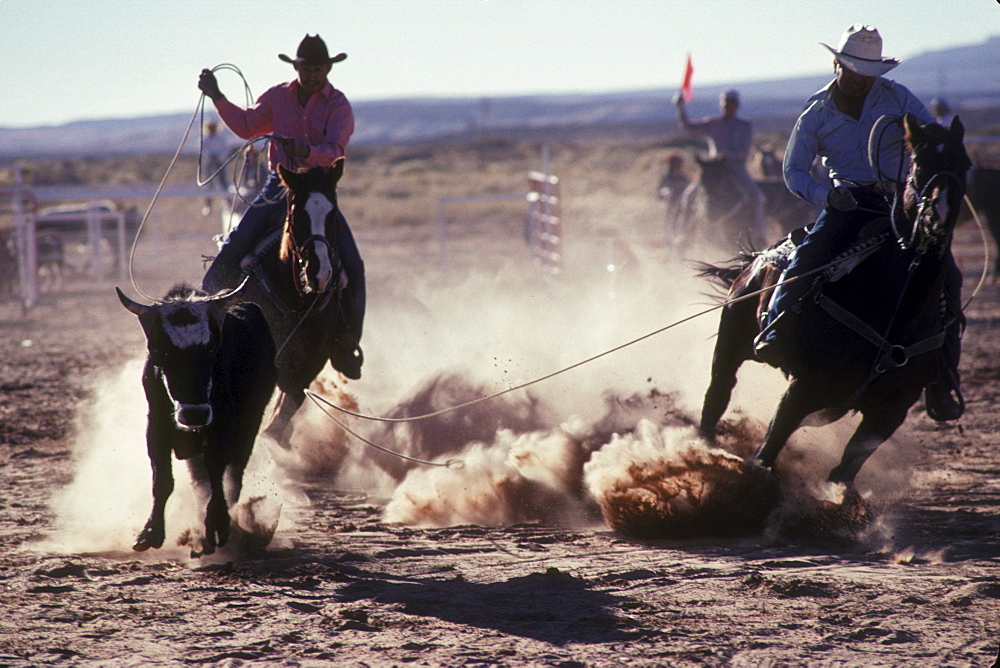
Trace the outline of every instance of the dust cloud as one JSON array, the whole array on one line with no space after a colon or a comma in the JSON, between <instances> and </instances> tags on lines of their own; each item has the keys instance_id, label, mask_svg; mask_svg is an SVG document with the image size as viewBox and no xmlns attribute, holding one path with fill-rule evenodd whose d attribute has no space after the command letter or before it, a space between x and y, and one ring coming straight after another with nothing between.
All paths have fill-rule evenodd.
<instances>
[{"instance_id":1,"label":"dust cloud","mask_svg":"<svg viewBox=\"0 0 1000 668\"><path fill-rule=\"evenodd\" d=\"M144 359L133 359L113 374L97 381L92 402L80 412L74 453L75 463L73 480L53 497L52 508L56 515L56 530L38 548L63 553L113 553L128 551L144 525L152 506L152 473L147 455L145 438L147 406L141 383ZM230 510L243 534L267 538L255 543L267 543L277 531L292 529L298 512L309 505L306 499L284 476L272 455L273 447L266 439L259 438L244 476L240 502ZM172 468L176 487L167 504L165 515L167 538L157 557L187 555L203 533L205 500L195 491L186 463L174 460Z\"/></svg>"},{"instance_id":2,"label":"dust cloud","mask_svg":"<svg viewBox=\"0 0 1000 668\"><path fill-rule=\"evenodd\" d=\"M773 477L743 463L756 447L785 384L779 373L760 365L746 364L715 443L706 443L694 430L709 375L718 310L626 346L622 346L718 303L717 297L682 264L668 263L653 253L631 248L628 265L592 262L594 270L548 279L535 267L513 264L495 273L471 271L459 279L449 276L377 276L371 280L366 328L364 381L348 382L328 366L310 388L330 404L362 415L358 418L307 400L297 416L287 449L260 438L248 469L241 505L231 513L247 532L267 540L290 535L309 502L298 486L303 479L365 494L385 506L384 520L418 526L485 525L538 522L574 527L604 525L635 536L730 534L758 525L778 501ZM66 551L126 550L142 526L151 503L149 464L144 453L145 403L140 387L141 361L134 361L97 387L96 399L79 426L76 478L54 501L60 529L52 541ZM837 425L795 436L782 459L797 476L823 480L846 441L844 427ZM186 466L176 465L177 486L167 510L168 544L193 541L204 512L186 477Z\"/></svg>"},{"instance_id":3,"label":"dust cloud","mask_svg":"<svg viewBox=\"0 0 1000 668\"><path fill-rule=\"evenodd\" d=\"M670 265L632 250L627 276L568 276L549 282L536 271L469 276L457 282L434 277L406 283L406 289L383 285L386 302L373 304L368 326L366 380L357 384L328 380L322 386L351 398L366 416L405 422L347 418L352 429L379 447L430 463L422 464L387 454L343 433L322 411L305 412L300 423L311 435L313 450L325 441L344 456L329 474L337 486L383 495L385 520L418 526L497 525L534 521L574 527L602 524L632 535L731 534L760 526L779 501L774 477L743 462L755 450L785 384L778 371L749 363L742 371L731 409L714 444L706 443L694 430L708 376L719 312L713 312L522 389L506 391L630 342L717 303L684 266ZM794 474L821 481L834 464L847 437L842 429L827 427L789 443Z\"/></svg>"}]
</instances>

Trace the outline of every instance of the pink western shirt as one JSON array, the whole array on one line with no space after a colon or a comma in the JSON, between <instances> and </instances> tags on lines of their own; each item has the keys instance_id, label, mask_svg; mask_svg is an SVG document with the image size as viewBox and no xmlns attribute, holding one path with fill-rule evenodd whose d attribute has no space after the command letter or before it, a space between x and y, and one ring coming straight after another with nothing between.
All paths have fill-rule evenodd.
<instances>
[{"instance_id":1,"label":"pink western shirt","mask_svg":"<svg viewBox=\"0 0 1000 668\"><path fill-rule=\"evenodd\" d=\"M319 92L312 95L303 109L297 98L298 82L294 80L271 87L261 95L254 106L244 110L230 102L224 96L214 103L220 117L235 134L244 139L266 134L293 139L310 145L309 156L292 161L277 142L270 142L269 165L271 172L280 164L289 168L323 166L330 166L336 159L344 157L346 148L354 129L354 113L345 95L328 83Z\"/></svg>"}]
</instances>

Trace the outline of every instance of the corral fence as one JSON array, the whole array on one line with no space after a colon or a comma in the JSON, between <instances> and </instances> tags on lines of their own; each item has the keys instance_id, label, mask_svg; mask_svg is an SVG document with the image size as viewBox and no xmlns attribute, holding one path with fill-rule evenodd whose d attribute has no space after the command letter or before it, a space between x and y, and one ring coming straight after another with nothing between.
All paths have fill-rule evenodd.
<instances>
[{"instance_id":1,"label":"corral fence","mask_svg":"<svg viewBox=\"0 0 1000 668\"><path fill-rule=\"evenodd\" d=\"M20 166L0 166L7 174L6 187L0 188L0 229L6 257L17 265L12 277L16 279L20 299L25 309L35 306L41 294L40 270L51 264L54 272L63 261L62 244L69 241L83 247L83 272L93 278L103 278L109 271L120 280L126 279L128 249L139 222L138 214L133 211L118 210L113 201L151 201L157 190L157 184L135 184L28 186L24 184ZM164 186L158 197L205 197L205 191L194 184L172 183ZM56 251L59 257L50 257Z\"/></svg>"},{"instance_id":2,"label":"corral fence","mask_svg":"<svg viewBox=\"0 0 1000 668\"><path fill-rule=\"evenodd\" d=\"M5 278L0 267L0 282L6 281L11 289L16 282L18 295L25 309L35 306L43 290L39 272L46 265L47 241L72 241L82 248L83 272L95 279L107 276L109 271L120 280L126 279L128 250L140 219L134 211L121 211L112 203L124 201L151 201L154 196L161 198L203 198L212 194L192 183L166 183L157 196L157 183L29 186L24 184L20 166L0 165L0 170L8 173L0 190L0 250L9 250L7 257L11 276ZM553 276L562 270L562 232L559 178L547 172L548 159L546 154L545 171L528 172L526 192L440 198L438 207L440 258L442 267L447 264L448 210L464 203L513 200L526 201L525 238L530 252L542 269ZM154 241L158 231L154 216L150 218Z\"/></svg>"},{"instance_id":3,"label":"corral fence","mask_svg":"<svg viewBox=\"0 0 1000 668\"><path fill-rule=\"evenodd\" d=\"M532 171L528 173L527 193L523 194L472 195L440 198L438 203L439 263L443 271L447 266L448 220L447 211L450 206L467 203L523 200L528 204L524 226L524 238L537 264L547 273L556 276L561 272L563 261L562 241L563 237L561 211L561 193L559 178L549 173L549 147L545 145L542 152L544 171Z\"/></svg>"},{"instance_id":4,"label":"corral fence","mask_svg":"<svg viewBox=\"0 0 1000 668\"><path fill-rule=\"evenodd\" d=\"M558 177L540 172L531 172L529 176L529 191L527 197L529 208L527 223L527 234L529 246L535 258L544 269L555 276L561 272L563 260L562 244L561 191Z\"/></svg>"}]
</instances>

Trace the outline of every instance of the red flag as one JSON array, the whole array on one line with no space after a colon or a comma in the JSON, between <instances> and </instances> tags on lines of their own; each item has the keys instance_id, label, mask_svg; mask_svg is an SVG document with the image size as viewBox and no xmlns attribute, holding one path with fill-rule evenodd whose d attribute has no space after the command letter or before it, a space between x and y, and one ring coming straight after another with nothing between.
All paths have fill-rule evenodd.
<instances>
[{"instance_id":1,"label":"red flag","mask_svg":"<svg viewBox=\"0 0 1000 668\"><path fill-rule=\"evenodd\" d=\"M693 76L694 70L691 55L692 54L688 53L683 81L681 89L683 96L684 102L690 102L693 90Z\"/></svg>"}]
</instances>

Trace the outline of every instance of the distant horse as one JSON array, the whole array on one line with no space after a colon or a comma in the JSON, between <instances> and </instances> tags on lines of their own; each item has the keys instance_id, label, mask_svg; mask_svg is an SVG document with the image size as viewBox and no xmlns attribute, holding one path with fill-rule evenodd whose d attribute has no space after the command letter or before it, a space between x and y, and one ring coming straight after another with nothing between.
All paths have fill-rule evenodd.
<instances>
[{"instance_id":1,"label":"distant horse","mask_svg":"<svg viewBox=\"0 0 1000 668\"><path fill-rule=\"evenodd\" d=\"M702 242L730 252L761 242L758 231L753 230L753 215L751 206L738 183L738 178L728 166L726 158L703 158L695 156L700 168L700 175L684 190L671 242L679 254Z\"/></svg>"},{"instance_id":2,"label":"distant horse","mask_svg":"<svg viewBox=\"0 0 1000 668\"><path fill-rule=\"evenodd\" d=\"M872 453L897 430L925 386L936 378L945 328L950 324L942 306L942 288L950 254L950 246L970 163L962 142L965 129L956 118L948 130L936 124L922 124L909 114L903 120L911 164L889 230L869 244L870 256L842 277L829 279L803 303L797 341L792 342L785 371L791 378L756 457L765 467L773 467L786 441L810 415L824 425L855 409L863 418L828 479L852 486L855 476ZM768 308L769 291L757 298L730 302L723 310L712 364L711 381L704 400L700 429L711 437L730 400L738 368L753 356L753 339L759 331L759 315ZM730 268L704 265L703 274L728 285L730 301L774 285L782 271L776 261L791 249L788 241ZM843 265L829 271L844 271Z\"/></svg>"},{"instance_id":3,"label":"distant horse","mask_svg":"<svg viewBox=\"0 0 1000 668\"><path fill-rule=\"evenodd\" d=\"M815 220L819 212L810 204L790 191L781 176L757 181L758 186L765 196L765 213L768 218L776 223L782 235L807 225Z\"/></svg>"},{"instance_id":4,"label":"distant horse","mask_svg":"<svg viewBox=\"0 0 1000 668\"><path fill-rule=\"evenodd\" d=\"M335 242L340 216L337 205L336 186L343 173L345 161L341 160L329 168L317 167L307 171L290 171L279 165L278 171L287 190L287 211L283 224L276 220L274 226L282 229L262 242L246 268L251 278L242 297L259 305L265 315L278 348L276 362L278 370L277 386L280 391L277 407L264 432L281 443L286 443L286 431L294 415L305 399L304 391L324 367L346 325L340 301L344 280Z\"/></svg>"},{"instance_id":5,"label":"distant horse","mask_svg":"<svg viewBox=\"0 0 1000 668\"><path fill-rule=\"evenodd\" d=\"M762 143L757 146L758 154L758 169L764 179L781 179L783 174L782 159L777 156L776 149L771 143Z\"/></svg>"},{"instance_id":6,"label":"distant horse","mask_svg":"<svg viewBox=\"0 0 1000 668\"><path fill-rule=\"evenodd\" d=\"M996 253L996 258L993 270L995 279L1000 276L1000 169L993 167L978 166L970 170L968 178L968 195L969 199L981 218L983 223L993 237Z\"/></svg>"}]
</instances>

